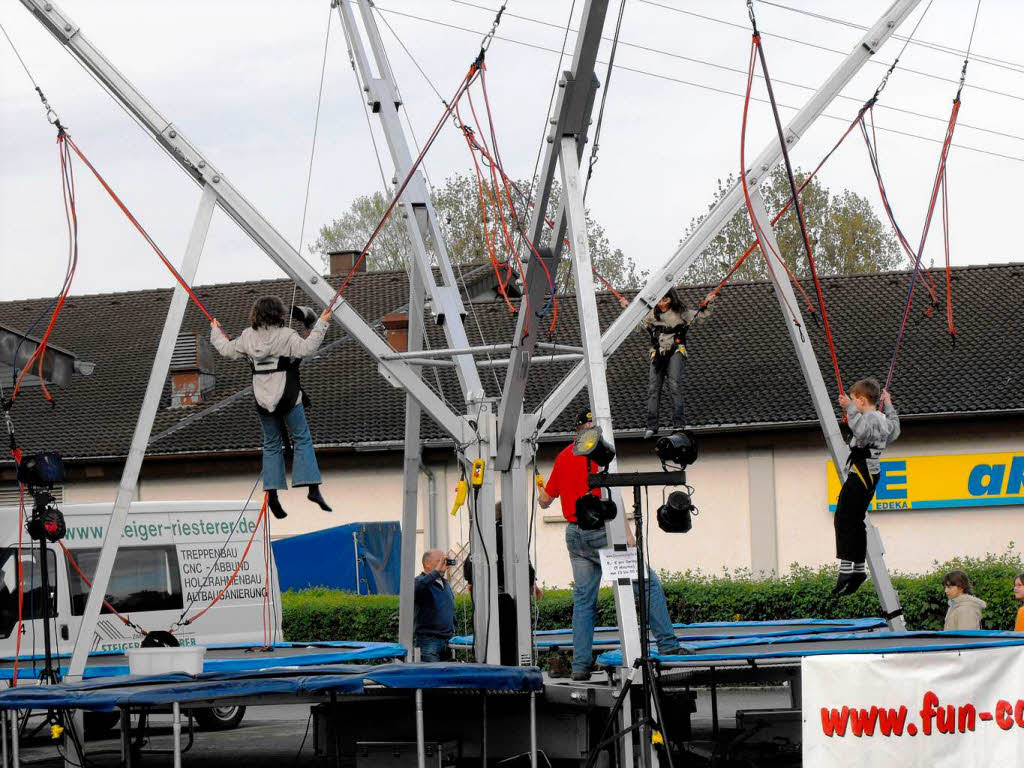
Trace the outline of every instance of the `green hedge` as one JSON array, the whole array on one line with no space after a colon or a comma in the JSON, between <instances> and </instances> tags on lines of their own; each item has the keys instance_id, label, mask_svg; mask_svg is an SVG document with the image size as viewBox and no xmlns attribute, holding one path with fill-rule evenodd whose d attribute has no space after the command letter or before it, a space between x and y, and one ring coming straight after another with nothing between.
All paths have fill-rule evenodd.
<instances>
[{"instance_id":1,"label":"green hedge","mask_svg":"<svg viewBox=\"0 0 1024 768\"><path fill-rule=\"evenodd\" d=\"M869 583L850 598L832 598L829 594L837 576L835 567L812 569L794 565L786 576L760 580L743 571L710 575L699 572L661 573L672 621L690 623L710 621L769 620L807 618L860 618L880 615L880 606ZM979 558L966 558L938 564L925 575L893 575L893 581L901 599L909 629L942 630L947 603L942 587L942 575L956 567L968 572L978 596L989 604L983 615L983 629L1013 629L1017 606L1012 594L1013 577L1024 569L1021 556L1011 547L1006 553ZM396 641L398 632L398 598L394 596L361 596L334 590L316 588L282 594L284 638L303 641L343 639L365 641ZM569 589L548 589L536 607L538 629L571 627L572 595ZM457 632L472 633L471 603L464 595L457 599ZM611 590L600 590L598 624L616 624Z\"/></svg>"}]
</instances>

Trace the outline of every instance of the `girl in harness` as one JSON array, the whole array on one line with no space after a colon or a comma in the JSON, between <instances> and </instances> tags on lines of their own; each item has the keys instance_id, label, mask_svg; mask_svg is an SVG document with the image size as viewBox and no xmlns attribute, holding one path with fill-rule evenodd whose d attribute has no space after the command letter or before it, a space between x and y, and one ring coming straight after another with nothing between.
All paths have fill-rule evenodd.
<instances>
[{"instance_id":1,"label":"girl in harness","mask_svg":"<svg viewBox=\"0 0 1024 768\"><path fill-rule=\"evenodd\" d=\"M255 301L250 314L250 325L234 340L230 340L217 320L211 322L211 342L220 354L231 359L247 358L252 368L256 407L263 429L263 486L268 495L268 506L277 518L284 518L286 514L277 495L278 489L287 489L284 449L284 429L290 433L294 449L292 483L294 487L308 486L307 498L317 504L325 511L332 511L320 492L321 478L305 414L298 369L301 358L309 356L320 346L326 333L331 314L328 309L323 312L305 339L286 325L286 309L283 302L275 296L264 296Z\"/></svg>"},{"instance_id":2,"label":"girl in harness","mask_svg":"<svg viewBox=\"0 0 1024 768\"><path fill-rule=\"evenodd\" d=\"M834 520L836 543L836 555L840 562L840 573L832 595L852 595L867 578L865 565L867 544L865 518L880 476L880 457L883 450L899 437L900 431L899 418L888 391L880 390L879 382L873 378L857 380L848 394L840 392L839 404L845 410L852 435L849 442L850 454L847 463L848 474L839 494ZM879 404L883 407L883 412L878 411Z\"/></svg>"},{"instance_id":3,"label":"girl in harness","mask_svg":"<svg viewBox=\"0 0 1024 768\"><path fill-rule=\"evenodd\" d=\"M658 432L659 424L658 415L662 385L667 377L672 405L673 430L682 430L685 426L683 391L682 385L687 357L686 338L689 325L703 323L711 313L711 306L716 297L713 293L707 296L699 310L689 310L673 286L640 323L651 337L648 400L647 429L643 438L650 439Z\"/></svg>"}]
</instances>

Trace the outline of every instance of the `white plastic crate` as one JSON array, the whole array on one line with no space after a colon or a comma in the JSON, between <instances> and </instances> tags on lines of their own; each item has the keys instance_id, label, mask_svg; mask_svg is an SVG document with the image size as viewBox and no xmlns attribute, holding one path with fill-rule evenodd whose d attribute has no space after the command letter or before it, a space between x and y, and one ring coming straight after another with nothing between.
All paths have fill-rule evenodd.
<instances>
[{"instance_id":1,"label":"white plastic crate","mask_svg":"<svg viewBox=\"0 0 1024 768\"><path fill-rule=\"evenodd\" d=\"M202 672L206 648L199 646L187 647L163 647L127 649L126 653L128 657L130 675L147 675L180 672L188 674L198 674Z\"/></svg>"}]
</instances>

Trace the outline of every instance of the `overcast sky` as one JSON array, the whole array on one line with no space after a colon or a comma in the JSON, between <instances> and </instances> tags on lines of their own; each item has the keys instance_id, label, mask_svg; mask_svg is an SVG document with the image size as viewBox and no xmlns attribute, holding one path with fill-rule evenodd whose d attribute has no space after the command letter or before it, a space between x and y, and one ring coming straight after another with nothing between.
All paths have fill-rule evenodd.
<instances>
[{"instance_id":1,"label":"overcast sky","mask_svg":"<svg viewBox=\"0 0 1024 768\"><path fill-rule=\"evenodd\" d=\"M381 180L338 19L326 0L176 0L63 0L61 5L96 47L294 243L299 239L325 37L331 27L303 250L315 239L319 226L336 217L355 197L381 188ZM717 179L738 170L741 108L750 34L743 0L628 0L589 205L614 244L644 267L656 267L670 256L691 217L707 208ZM949 168L952 260L954 264L1018 263L1019 175L1024 169L1024 56L1018 49L1024 6L1019 0L983 0L972 53L1000 61L972 60ZM180 262L200 190L19 4L11 0L0 5L0 21L76 141L175 264ZM47 124L33 88L5 39L0 44L0 300L53 295L62 281L67 248L54 129ZM896 71L876 111L879 133L880 155L894 209L910 240L916 244L963 56L911 45ZM512 0L488 57L488 81L505 168L515 177L528 177L533 168L572 0ZM86 170L77 170L80 262L73 294L171 286L172 278ZM378 0L377 7L438 88L446 95L459 83L493 17L498 0ZM837 63L862 34L855 28L760 2L756 9L779 102L799 106ZM280 276L278 268L218 211L200 265L198 284ZM827 151L886 70L870 62L827 111L838 119L819 119L793 152L794 163L808 169ZM438 118L442 106L389 30L381 28L415 132L422 139ZM973 0L933 0L916 38L961 50L966 47L976 4ZM819 177L831 189L852 188L881 208L862 142L855 133ZM472 168L464 142L450 127L443 132L425 164L433 182ZM890 3L783 0L795 8L871 26ZM747 151L755 155L774 135L770 112L758 103L751 112ZM925 259L942 262L941 229L933 229ZM903 43L892 39L875 58L889 63ZM900 32L907 34L929 1L923 0ZM619 2L612 1L606 31L610 39ZM585 2L575 2L573 27Z\"/></svg>"}]
</instances>

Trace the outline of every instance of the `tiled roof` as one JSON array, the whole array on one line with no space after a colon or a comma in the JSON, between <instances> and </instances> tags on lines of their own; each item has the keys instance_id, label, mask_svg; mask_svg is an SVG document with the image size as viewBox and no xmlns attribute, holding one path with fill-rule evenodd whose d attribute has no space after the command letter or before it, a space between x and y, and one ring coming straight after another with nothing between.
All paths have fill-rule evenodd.
<instances>
[{"instance_id":1,"label":"tiled roof","mask_svg":"<svg viewBox=\"0 0 1024 768\"><path fill-rule=\"evenodd\" d=\"M52 341L97 365L92 377L76 377L68 391L56 391L56 408L44 404L37 390L24 390L12 412L25 451L57 449L68 458L118 457L126 455L170 297L170 289L73 297L67 304ZM925 319L916 301L893 383L894 399L902 414L919 416L1024 411L1024 265L958 267L953 272L954 303L959 334L955 350L946 335L944 313ZM685 389L688 423L697 428L728 429L813 423L816 418L777 302L768 283L739 283L727 285L709 322L691 329ZM389 447L402 443L405 396L380 378L375 363L355 344L348 340L303 368L303 384L314 402L310 420L315 442L321 447ZM824 279L824 289L845 383L870 374L884 380L910 274L901 272ZM153 444L150 455L256 451L262 440L251 397L247 396ZM639 329L610 357L607 375L616 432L634 433L644 429L647 385L647 337ZM291 302L292 282L281 280L198 287L197 294L232 334L242 330L254 297L269 293ZM407 278L404 272L370 272L356 277L345 295L363 317L373 320L407 304ZM516 322L502 300L475 303L465 321L470 344L509 342ZM246 364L216 357L216 403L251 383ZM566 363L533 366L526 406L532 410L571 367ZM0 302L0 322L24 330L49 304L49 299ZM575 298L561 297L556 342L579 344ZM451 368L425 369L425 376L458 409L462 400ZM836 390L822 330L811 322L808 328L829 392ZM152 434L156 435L205 406L182 409L161 408ZM598 295L602 328L622 310L609 294ZM182 330L207 334L208 326L196 307L189 307ZM480 372L489 394L496 395L506 372L503 368ZM571 414L585 401L583 392L549 430L554 433L569 431ZM430 347L444 346L443 331L428 321ZM707 292L707 287L687 287L681 291L691 305ZM442 440L443 434L425 418L423 440ZM669 422L667 390L662 400L662 423ZM339 337L337 327L330 330L325 345ZM296 302L313 304L300 290Z\"/></svg>"}]
</instances>

